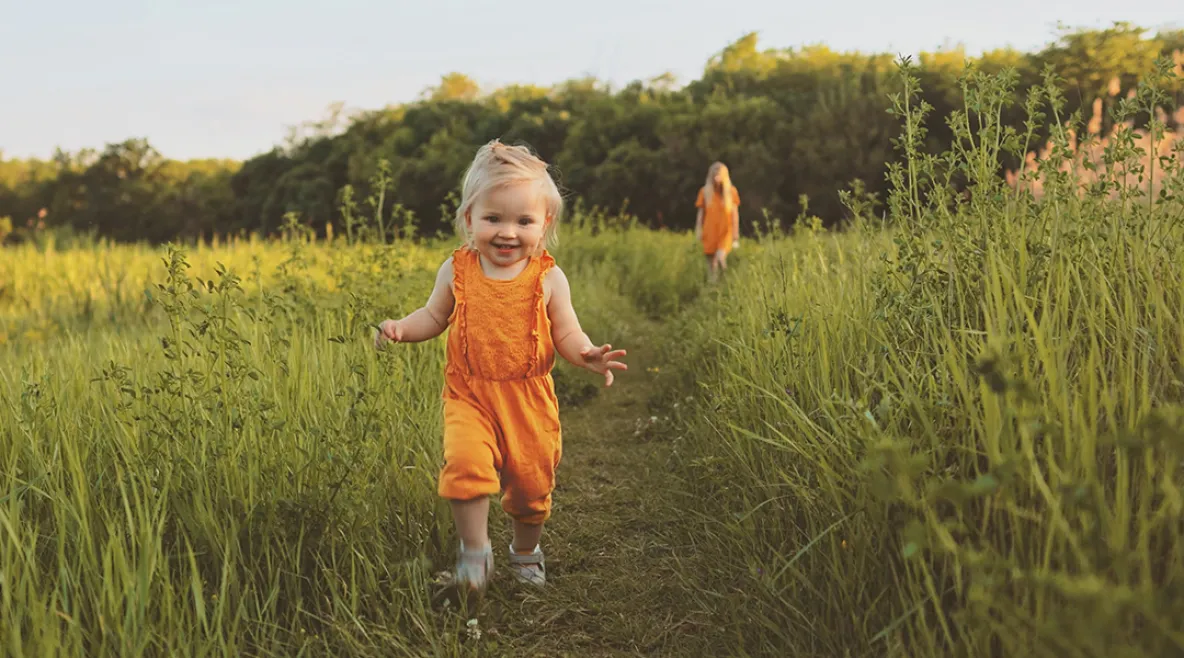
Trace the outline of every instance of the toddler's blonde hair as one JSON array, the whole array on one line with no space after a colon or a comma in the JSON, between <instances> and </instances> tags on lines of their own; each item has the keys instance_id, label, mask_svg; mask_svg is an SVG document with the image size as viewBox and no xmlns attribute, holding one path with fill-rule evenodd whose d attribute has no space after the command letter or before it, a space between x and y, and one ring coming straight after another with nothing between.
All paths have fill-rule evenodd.
<instances>
[{"instance_id":1,"label":"toddler's blonde hair","mask_svg":"<svg viewBox=\"0 0 1184 658\"><path fill-rule=\"evenodd\" d=\"M546 206L544 245L551 248L558 242L558 223L563 207L563 198L549 171L549 165L533 153L528 147L507 145L495 138L480 148L463 179L461 200L455 216L455 229L467 245L472 246L472 237L467 221L475 203L481 196L496 188L523 183L533 184L537 192L543 196Z\"/></svg>"}]
</instances>

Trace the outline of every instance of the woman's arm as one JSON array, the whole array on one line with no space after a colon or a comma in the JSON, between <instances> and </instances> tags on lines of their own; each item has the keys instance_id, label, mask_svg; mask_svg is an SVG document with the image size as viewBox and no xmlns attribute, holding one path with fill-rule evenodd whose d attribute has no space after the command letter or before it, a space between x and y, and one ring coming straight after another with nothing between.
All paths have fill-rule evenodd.
<instances>
[{"instance_id":1,"label":"woman's arm","mask_svg":"<svg viewBox=\"0 0 1184 658\"><path fill-rule=\"evenodd\" d=\"M733 200L732 209L732 233L734 242L738 243L740 236L739 211L740 201L740 197L736 188L732 186L731 191Z\"/></svg>"}]
</instances>

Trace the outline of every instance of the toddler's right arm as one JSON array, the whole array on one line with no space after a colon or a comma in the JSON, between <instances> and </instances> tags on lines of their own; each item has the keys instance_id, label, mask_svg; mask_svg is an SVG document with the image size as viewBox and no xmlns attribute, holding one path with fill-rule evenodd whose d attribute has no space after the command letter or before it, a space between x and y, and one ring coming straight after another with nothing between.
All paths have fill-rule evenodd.
<instances>
[{"instance_id":1,"label":"toddler's right arm","mask_svg":"<svg viewBox=\"0 0 1184 658\"><path fill-rule=\"evenodd\" d=\"M375 340L377 348L385 340L396 342L422 342L439 336L446 328L455 303L451 284L453 276L452 258L448 258L438 270L435 283L431 294L425 305L400 320L389 319L382 322Z\"/></svg>"}]
</instances>

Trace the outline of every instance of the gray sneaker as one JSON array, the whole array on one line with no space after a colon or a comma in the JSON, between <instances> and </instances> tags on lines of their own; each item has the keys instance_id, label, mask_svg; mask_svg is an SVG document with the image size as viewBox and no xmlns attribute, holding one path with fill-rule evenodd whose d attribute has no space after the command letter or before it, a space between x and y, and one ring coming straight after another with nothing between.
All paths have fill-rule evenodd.
<instances>
[{"instance_id":1,"label":"gray sneaker","mask_svg":"<svg viewBox=\"0 0 1184 658\"><path fill-rule=\"evenodd\" d=\"M511 544L509 552L509 562L516 580L523 583L542 588L546 584L545 569L545 555L537 545L531 554L518 554Z\"/></svg>"},{"instance_id":2,"label":"gray sneaker","mask_svg":"<svg viewBox=\"0 0 1184 658\"><path fill-rule=\"evenodd\" d=\"M493 571L493 556L491 548L488 544L483 549L466 550L462 541L455 570L455 577L454 581L458 586L467 585L470 591L484 590Z\"/></svg>"}]
</instances>

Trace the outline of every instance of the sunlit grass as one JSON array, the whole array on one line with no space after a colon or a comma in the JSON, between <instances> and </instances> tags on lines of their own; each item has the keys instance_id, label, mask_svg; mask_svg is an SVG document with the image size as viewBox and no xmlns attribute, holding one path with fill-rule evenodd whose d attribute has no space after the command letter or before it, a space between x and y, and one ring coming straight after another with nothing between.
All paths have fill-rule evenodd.
<instances>
[{"instance_id":1,"label":"sunlit grass","mask_svg":"<svg viewBox=\"0 0 1184 658\"><path fill-rule=\"evenodd\" d=\"M886 218L851 208L856 220L841 234L804 222L790 236L774 231L742 247L722 285L705 286L703 258L689 236L638 229L625 220L578 212L555 254L571 279L580 317L590 333L624 347L648 340L658 423L638 424L638 440L672 441L669 481L635 484L680 488L655 524L686 524L703 570L682 575L716 619L720 655L902 656L1091 655L1163 656L1184 651L1181 456L1184 437L1184 177L1175 159L1155 163L1158 197L1140 196L1138 144L1113 142L1110 166L1083 189L1053 148L1041 171L1042 197L1004 184L999 160L1027 152L1033 135L1008 133L997 122L1010 78L967 78L967 111L951 116L959 147L939 158L925 154L914 93L894 99L903 134ZM428 582L452 557L451 519L433 487L439 465L442 340L374 352L370 325L420 305L452 243L329 244L294 239L272 243L243 241L179 252L124 245L68 251L13 248L0 263L0 614L0 645L13 655L455 655L475 649L460 642L462 619L431 611ZM1069 142L1054 85L1033 94L1031 121L1052 123L1054 145ZM565 406L597 394L588 379L561 364L555 375ZM632 593L588 591L598 609ZM1154 100L1154 83L1124 112Z\"/></svg>"},{"instance_id":2,"label":"sunlit grass","mask_svg":"<svg viewBox=\"0 0 1184 658\"><path fill-rule=\"evenodd\" d=\"M1000 185L993 164L1008 138L993 120L1005 78L968 80L968 104L976 103L961 137L967 150L946 161L930 159L901 142L911 166L898 169L889 232L872 231L863 224L839 236L807 231L768 250L729 282L727 292L680 323L671 344L698 347L670 377L670 390L697 388L680 440L689 482L709 505L701 528L720 566L703 588L733 613L731 635L751 655L1165 655L1184 649L1178 584L1184 573L1180 447L1184 438L1184 243L1181 169L1170 162L1155 174L1169 195L1149 200L1128 186L1098 187L1082 196L1073 180L1050 175L1041 200ZM958 202L943 189L945 165L971 179L972 198ZM902 98L897 107L910 133L921 115ZM1125 171L1135 171L1140 154L1131 150ZM1057 99L1045 97L1044 111L1055 117ZM1052 160L1045 173L1065 169Z\"/></svg>"}]
</instances>

